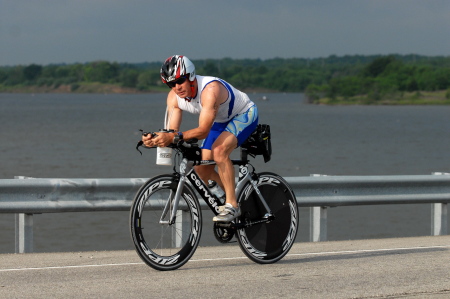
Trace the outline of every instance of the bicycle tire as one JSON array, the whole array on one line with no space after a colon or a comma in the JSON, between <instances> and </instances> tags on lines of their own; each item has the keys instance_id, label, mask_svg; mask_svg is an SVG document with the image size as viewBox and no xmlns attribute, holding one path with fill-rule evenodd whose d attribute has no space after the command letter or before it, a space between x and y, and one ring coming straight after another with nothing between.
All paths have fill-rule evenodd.
<instances>
[{"instance_id":1,"label":"bicycle tire","mask_svg":"<svg viewBox=\"0 0 450 299\"><path fill-rule=\"evenodd\" d=\"M178 208L175 224L169 226L168 222L164 224L160 224L160 220L162 216L164 208L169 199L174 197L178 184L178 180L176 176L172 175L161 175L148 180L140 189L137 193L131 207L130 214L131 235L136 251L142 260L149 266L157 270L165 271L177 269L186 263L193 255L199 243L202 229L202 217L201 208L195 193L188 184L184 185ZM164 219L168 221L170 212Z\"/></svg>"},{"instance_id":2,"label":"bicycle tire","mask_svg":"<svg viewBox=\"0 0 450 299\"><path fill-rule=\"evenodd\" d=\"M292 189L286 181L280 176L274 173L265 172L259 174L258 187L275 218L269 222L265 222L242 228L237 230L237 238L240 247L247 257L256 263L267 264L276 262L283 258L290 250L296 238L298 227L298 207L295 195ZM266 211L250 181L243 189L239 195L238 200L241 210L241 215L236 222L244 224L260 220Z\"/></svg>"}]
</instances>

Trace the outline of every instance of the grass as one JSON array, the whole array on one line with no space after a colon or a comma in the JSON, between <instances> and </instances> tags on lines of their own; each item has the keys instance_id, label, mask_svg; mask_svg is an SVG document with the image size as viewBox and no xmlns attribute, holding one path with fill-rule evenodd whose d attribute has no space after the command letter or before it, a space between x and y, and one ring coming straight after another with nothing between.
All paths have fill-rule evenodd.
<instances>
[{"instance_id":1,"label":"grass","mask_svg":"<svg viewBox=\"0 0 450 299\"><path fill-rule=\"evenodd\" d=\"M378 99L373 99L365 95L360 95L346 98L342 97L338 97L334 99L328 98L324 98L314 101L315 104L332 105L450 105L450 90L443 90L441 91L431 91L409 92L405 92L403 93L399 92L386 95L383 96Z\"/></svg>"}]
</instances>

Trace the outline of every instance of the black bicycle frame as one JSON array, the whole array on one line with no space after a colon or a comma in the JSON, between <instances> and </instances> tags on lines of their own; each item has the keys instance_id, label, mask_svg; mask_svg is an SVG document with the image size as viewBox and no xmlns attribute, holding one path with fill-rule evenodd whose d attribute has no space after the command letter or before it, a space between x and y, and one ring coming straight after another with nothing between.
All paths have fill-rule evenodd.
<instances>
[{"instance_id":1,"label":"black bicycle frame","mask_svg":"<svg viewBox=\"0 0 450 299\"><path fill-rule=\"evenodd\" d=\"M172 212L169 221L170 224L174 224L179 201L184 185L188 180L198 193L202 197L213 213L217 215L219 212L219 206L223 204L212 194L207 186L194 170L194 161L190 161L184 158L180 164L179 179L177 189L172 201L168 201L160 221L162 221L172 205ZM253 187L264 206L267 212L266 216L268 215L272 215L270 209L258 189L257 184L252 178L248 170L248 163L244 160L232 160L233 165L239 165L239 179L235 189L236 195L239 195L246 182L252 182ZM205 160L200 161L200 165L215 165L216 161Z\"/></svg>"},{"instance_id":2,"label":"black bicycle frame","mask_svg":"<svg viewBox=\"0 0 450 299\"><path fill-rule=\"evenodd\" d=\"M217 215L219 211L218 207L223 204L211 193L209 189L203 181L198 175L195 171L193 167L190 167L190 170L188 170L189 166L185 169L189 172L185 175L191 184L201 196L212 211ZM248 164L241 160L232 160L233 165L240 165L239 172L239 182L243 180L248 173ZM216 162L211 160L204 160L200 161L200 165L216 165ZM236 187L236 191L240 190L239 183ZM180 166L180 174L181 172L181 167L182 163Z\"/></svg>"},{"instance_id":3,"label":"black bicycle frame","mask_svg":"<svg viewBox=\"0 0 450 299\"><path fill-rule=\"evenodd\" d=\"M214 214L217 215L219 212L219 206L223 204L212 194L207 186L195 171L192 165L188 171L189 165L186 170L188 170L186 177L191 184L204 200ZM216 163L213 161L202 161L201 165L212 165ZM183 164L184 160L180 165L181 170ZM181 175L182 174L180 170Z\"/></svg>"}]
</instances>

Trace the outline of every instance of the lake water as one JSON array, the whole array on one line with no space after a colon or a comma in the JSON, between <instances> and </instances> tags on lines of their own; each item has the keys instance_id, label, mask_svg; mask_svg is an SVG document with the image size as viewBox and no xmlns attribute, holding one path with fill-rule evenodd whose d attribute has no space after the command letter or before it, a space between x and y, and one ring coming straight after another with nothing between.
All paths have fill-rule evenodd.
<instances>
[{"instance_id":1,"label":"lake water","mask_svg":"<svg viewBox=\"0 0 450 299\"><path fill-rule=\"evenodd\" d=\"M266 165L259 156L254 163L257 171L272 171L284 176L308 176L312 174L343 175L418 175L436 172L450 172L450 106L321 106L305 104L303 94L267 94L268 101L261 101L263 94L248 94L260 109L260 122L271 124L273 153L272 160ZM10 179L19 176L42 178L145 178L171 171L167 167L155 165L155 152L146 150L142 157L134 148L140 138L138 129L157 130L163 127L165 95L159 94L126 95L72 94L0 94L0 179ZM133 249L128 230L128 212L96 212L82 213L41 214L34 216L34 248L36 252ZM328 239L335 240L430 235L430 205L394 205L385 206L341 207L329 209ZM14 214L0 214L0 253L14 252ZM309 237L309 210L302 207L300 228L297 241L307 241ZM204 213L205 226L201 246L218 245L212 236L211 214ZM183 130L197 125L198 116L186 114L183 121Z\"/></svg>"}]
</instances>

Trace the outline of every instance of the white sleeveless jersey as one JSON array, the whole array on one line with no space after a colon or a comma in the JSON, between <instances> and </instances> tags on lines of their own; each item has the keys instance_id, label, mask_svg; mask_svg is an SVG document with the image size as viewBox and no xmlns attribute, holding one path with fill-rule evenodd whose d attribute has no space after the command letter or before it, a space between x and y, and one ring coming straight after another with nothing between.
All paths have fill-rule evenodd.
<instances>
[{"instance_id":1,"label":"white sleeveless jersey","mask_svg":"<svg viewBox=\"0 0 450 299\"><path fill-rule=\"evenodd\" d=\"M202 108L201 93L208 84L214 81L218 81L224 85L228 91L228 97L226 101L220 105L218 112L216 116L215 122L223 123L228 121L238 114L245 112L251 107L255 105L254 104L245 93L241 92L225 81L217 77L203 76L196 75L196 77L198 84L198 91L196 97L189 101L186 100L177 96L178 106L181 110L196 114L200 113Z\"/></svg>"}]
</instances>

